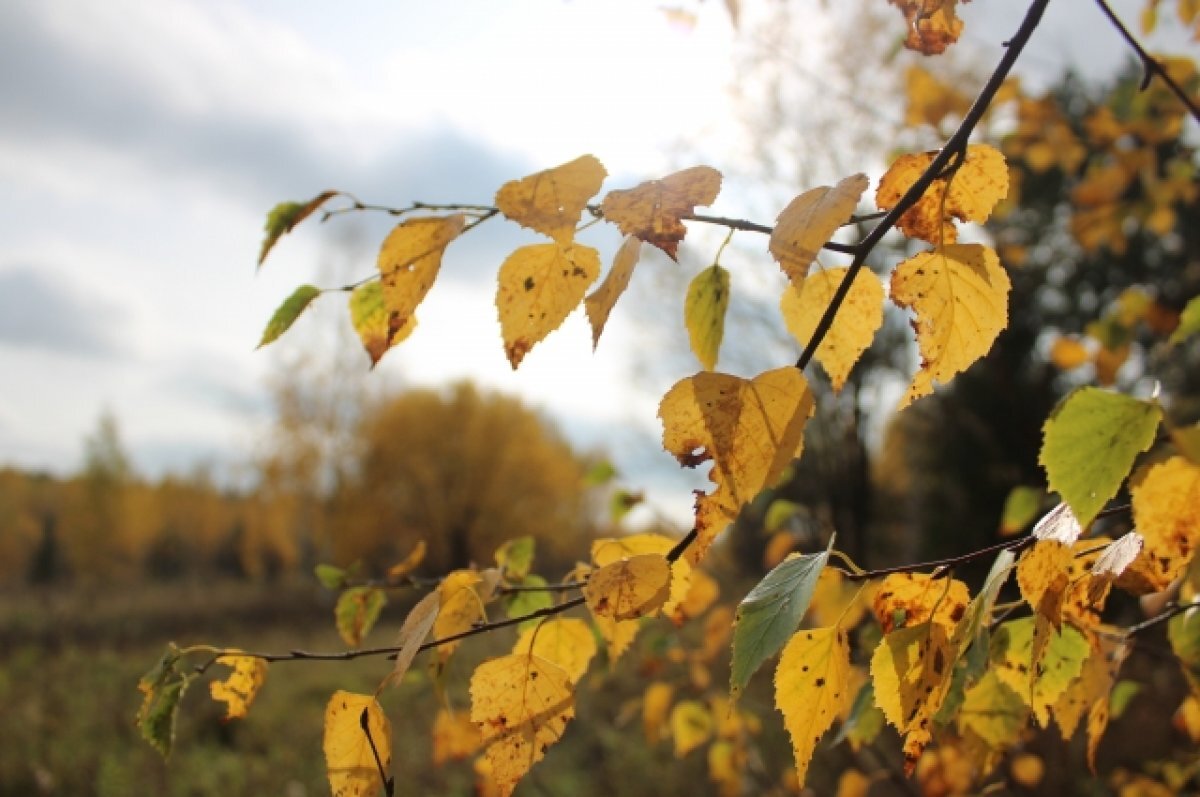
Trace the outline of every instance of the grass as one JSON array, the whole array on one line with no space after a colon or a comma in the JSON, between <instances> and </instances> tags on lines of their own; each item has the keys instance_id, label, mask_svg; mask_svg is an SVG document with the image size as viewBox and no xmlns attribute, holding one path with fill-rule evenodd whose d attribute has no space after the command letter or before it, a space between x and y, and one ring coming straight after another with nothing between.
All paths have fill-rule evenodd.
<instances>
[{"instance_id":1,"label":"grass","mask_svg":"<svg viewBox=\"0 0 1200 797\"><path fill-rule=\"evenodd\" d=\"M241 583L153 585L122 592L74 590L0 595L0 795L115 795L142 794L190 796L259 794L292 797L329 794L322 752L323 708L335 689L372 693L391 663L381 659L346 662L283 662L272 665L266 684L244 721L223 722L223 706L209 699L207 677L193 685L181 703L174 752L167 763L139 736L132 720L139 701L135 682L156 660L166 643L208 643L259 650L342 650L345 646L332 630L332 597L305 581L264 586ZM577 713L564 738L522 783L517 795L543 795L712 793L702 752L676 762L668 745L648 746L642 740L639 699L649 677L630 665L608 673L602 664L579 686ZM476 783L470 760L432 767L431 726L441 701L420 660L400 688L385 693L381 701L393 725L393 762L398 794L473 795ZM467 708L466 683L476 662L508 650L515 637L505 633L476 638L459 649L449 669L447 694L456 708ZM400 606L390 607L368 644L384 644L403 618Z\"/></svg>"}]
</instances>

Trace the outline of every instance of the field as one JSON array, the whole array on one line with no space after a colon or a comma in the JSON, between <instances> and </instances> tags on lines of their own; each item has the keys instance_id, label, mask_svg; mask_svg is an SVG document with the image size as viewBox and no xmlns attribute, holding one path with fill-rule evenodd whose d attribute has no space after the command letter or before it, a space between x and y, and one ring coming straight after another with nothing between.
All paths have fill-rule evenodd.
<instances>
[{"instance_id":1,"label":"field","mask_svg":"<svg viewBox=\"0 0 1200 797\"><path fill-rule=\"evenodd\" d=\"M246 720L227 724L203 681L192 687L182 702L175 750L167 763L139 737L132 721L139 699L135 684L170 639L182 645L204 642L264 650L344 650L332 628L331 597L307 579L264 586L235 582L142 587L126 593L74 591L4 593L0 604L0 795L284 795L291 797L328 794L321 744L324 705L335 688L372 692L389 664L380 660L327 663L280 663L272 666L267 682ZM522 784L520 793L530 795L713 793L702 750L676 761L668 742L653 747L643 742L639 699L647 678L630 665L606 675L602 665L584 682L577 714L564 739ZM393 724L397 794L473 795L476 781L469 760L432 767L430 727L439 702L419 660L414 673L381 701ZM452 664L450 698L456 708L466 708L464 683L476 661L513 644L510 636L495 634L462 647ZM369 642L383 644L394 634L401 617L401 607L390 607ZM655 634L648 628L643 641L652 646ZM786 745L774 752L787 761ZM786 736L773 729L773 737L785 743Z\"/></svg>"}]
</instances>

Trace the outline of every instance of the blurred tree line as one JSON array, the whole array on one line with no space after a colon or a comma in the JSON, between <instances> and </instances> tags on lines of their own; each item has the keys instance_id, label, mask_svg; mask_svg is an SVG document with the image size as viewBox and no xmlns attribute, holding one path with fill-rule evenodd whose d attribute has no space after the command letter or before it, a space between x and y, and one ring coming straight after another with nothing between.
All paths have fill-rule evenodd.
<instances>
[{"instance_id":1,"label":"blurred tree line","mask_svg":"<svg viewBox=\"0 0 1200 797\"><path fill-rule=\"evenodd\" d=\"M85 442L82 471L67 478L0 468L0 584L107 583L140 579L165 580L216 575L267 580L324 561L384 569L423 539L428 544L426 566L432 574L488 560L501 541L528 534L537 537L540 560L566 569L576 552L586 549L589 513L583 478L586 463L543 418L516 400L462 383L443 391L415 390L384 398L357 397L354 408L342 404L336 419L324 412L330 407L306 401L317 389L291 377L276 385L277 421L265 453L254 463L251 489L222 488L207 468L153 480L138 477L122 444L116 418L106 413Z\"/></svg>"}]
</instances>

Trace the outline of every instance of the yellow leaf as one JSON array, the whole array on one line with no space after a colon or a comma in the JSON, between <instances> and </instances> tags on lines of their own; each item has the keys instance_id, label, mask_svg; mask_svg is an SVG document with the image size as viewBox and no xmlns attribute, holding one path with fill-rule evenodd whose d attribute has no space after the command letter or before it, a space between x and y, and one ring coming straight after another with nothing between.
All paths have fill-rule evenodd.
<instances>
[{"instance_id":1,"label":"yellow leaf","mask_svg":"<svg viewBox=\"0 0 1200 797\"><path fill-rule=\"evenodd\" d=\"M1184 571L1192 554L1200 543L1200 467L1181 456L1174 456L1151 467L1143 480L1131 489L1134 525L1145 541L1142 551L1117 582L1120 587L1139 592L1155 592L1163 590Z\"/></svg>"},{"instance_id":2,"label":"yellow leaf","mask_svg":"<svg viewBox=\"0 0 1200 797\"><path fill-rule=\"evenodd\" d=\"M768 571L780 564L795 548L798 542L791 531L779 531L774 533L767 543L763 553L763 567Z\"/></svg>"},{"instance_id":3,"label":"yellow leaf","mask_svg":"<svg viewBox=\"0 0 1200 797\"><path fill-rule=\"evenodd\" d=\"M1070 571L1073 555L1071 548L1054 539L1039 539L1032 548L1023 553L1017 566L1016 577L1023 598L1034 611L1035 626L1031 652L1031 663L1035 668L1040 663L1051 635L1061 628L1064 598L1070 583Z\"/></svg>"},{"instance_id":4,"label":"yellow leaf","mask_svg":"<svg viewBox=\"0 0 1200 797\"><path fill-rule=\"evenodd\" d=\"M702 570L697 569L690 572L690 585L683 601L676 606L670 617L677 626L688 620L699 616L712 606L719 596L720 590L718 582L711 576ZM674 578L674 568L672 568L672 578ZM672 587L672 595L676 591Z\"/></svg>"},{"instance_id":5,"label":"yellow leaf","mask_svg":"<svg viewBox=\"0 0 1200 797\"><path fill-rule=\"evenodd\" d=\"M1045 765L1042 759L1036 755L1029 753L1022 753L1013 757L1010 763L1010 770L1014 781L1027 789L1035 789L1041 782L1045 773Z\"/></svg>"},{"instance_id":6,"label":"yellow leaf","mask_svg":"<svg viewBox=\"0 0 1200 797\"><path fill-rule=\"evenodd\" d=\"M855 769L846 769L839 777L837 791L835 797L867 797L872 782L867 776Z\"/></svg>"},{"instance_id":7,"label":"yellow leaf","mask_svg":"<svg viewBox=\"0 0 1200 797\"><path fill-rule=\"evenodd\" d=\"M352 324L371 360L372 369L387 351L408 337L416 327L417 321L415 316L410 316L406 326L398 330L391 329L389 323L389 313L385 304L382 287L379 282L371 282L355 288L349 299L349 310Z\"/></svg>"},{"instance_id":8,"label":"yellow leaf","mask_svg":"<svg viewBox=\"0 0 1200 797\"><path fill-rule=\"evenodd\" d=\"M1094 650L1084 663L1079 677L1071 683L1053 705L1052 714L1059 727L1063 740L1068 741L1072 738L1082 718L1089 714L1098 701L1107 704L1120 666L1126 654L1125 645L1095 635L1092 639Z\"/></svg>"},{"instance_id":9,"label":"yellow leaf","mask_svg":"<svg viewBox=\"0 0 1200 797\"><path fill-rule=\"evenodd\" d=\"M1200 742L1200 702L1195 695L1188 695L1178 707L1173 717L1172 724L1175 728L1186 735L1195 744Z\"/></svg>"},{"instance_id":10,"label":"yellow leaf","mask_svg":"<svg viewBox=\"0 0 1200 797\"><path fill-rule=\"evenodd\" d=\"M232 667L232 672L225 680L210 682L210 693L213 699L227 704L225 720L245 717L251 703L265 681L268 665L266 661L255 657L236 655L224 655L217 658L217 663Z\"/></svg>"},{"instance_id":11,"label":"yellow leaf","mask_svg":"<svg viewBox=\"0 0 1200 797\"><path fill-rule=\"evenodd\" d=\"M603 282L585 300L585 309L593 332L593 345L595 349L612 310L616 302L624 292L628 286L640 256L641 240L633 236L627 236L615 256L611 267Z\"/></svg>"},{"instance_id":12,"label":"yellow leaf","mask_svg":"<svg viewBox=\"0 0 1200 797\"><path fill-rule=\"evenodd\" d=\"M964 615L970 600L969 590L964 583L955 579L935 578L923 573L899 573L886 576L879 584L875 592L872 603L873 612L886 634L897 627L895 620L897 613L903 611L903 626L910 627L932 620L938 624L948 636L953 634L955 628Z\"/></svg>"},{"instance_id":13,"label":"yellow leaf","mask_svg":"<svg viewBox=\"0 0 1200 797\"><path fill-rule=\"evenodd\" d=\"M423 561L427 550L427 546L424 540L418 540L412 551L401 561L387 570L387 581L394 583L399 582L415 570Z\"/></svg>"},{"instance_id":14,"label":"yellow leaf","mask_svg":"<svg viewBox=\"0 0 1200 797\"><path fill-rule=\"evenodd\" d=\"M334 797L364 797L377 794L391 778L390 773L392 749L391 726L381 707L373 697L338 690L332 697L327 705L324 724L324 750L328 776Z\"/></svg>"},{"instance_id":15,"label":"yellow leaf","mask_svg":"<svg viewBox=\"0 0 1200 797\"><path fill-rule=\"evenodd\" d=\"M630 190L614 190L606 195L601 205L603 216L617 225L624 235L633 235L656 246L675 260L678 245L687 233L681 219L692 214L696 205L711 205L719 192L722 178L720 172L707 166L696 166L672 174L660 180L647 181Z\"/></svg>"},{"instance_id":16,"label":"yellow leaf","mask_svg":"<svg viewBox=\"0 0 1200 797\"><path fill-rule=\"evenodd\" d=\"M400 224L386 237L377 256L384 302L388 313L388 343L407 326L416 308L424 298L437 276L445 248L465 227L465 217L459 214L449 216L408 219Z\"/></svg>"},{"instance_id":17,"label":"yellow leaf","mask_svg":"<svg viewBox=\"0 0 1200 797\"><path fill-rule=\"evenodd\" d=\"M837 627L798 631L788 642L781 655L775 675L775 702L784 717L784 722L792 741L799 783L803 785L816 744L840 714L851 697L849 679L849 645L846 633Z\"/></svg>"},{"instance_id":18,"label":"yellow leaf","mask_svg":"<svg viewBox=\"0 0 1200 797\"><path fill-rule=\"evenodd\" d=\"M491 776L503 797L508 797L529 768L544 757L546 749L560 739L568 722L574 715L572 684L566 672L554 664L531 654L515 654L483 662L473 673L470 684L472 721L480 727L483 742L488 745L485 755L491 767Z\"/></svg>"},{"instance_id":19,"label":"yellow leaf","mask_svg":"<svg viewBox=\"0 0 1200 797\"><path fill-rule=\"evenodd\" d=\"M734 622L734 610L731 606L719 605L709 614L704 623L703 638L701 649L701 658L705 661L711 661L728 650Z\"/></svg>"},{"instance_id":20,"label":"yellow leaf","mask_svg":"<svg viewBox=\"0 0 1200 797\"><path fill-rule=\"evenodd\" d=\"M867 607L874 596L874 587L869 585L863 589L861 584L846 579L838 568L826 567L820 572L807 615L815 626L825 626L837 623L842 628L853 629L866 613Z\"/></svg>"},{"instance_id":21,"label":"yellow leaf","mask_svg":"<svg viewBox=\"0 0 1200 797\"><path fill-rule=\"evenodd\" d=\"M769 250L794 287L800 288L813 262L824 245L831 239L838 228L850 220L861 196L870 183L864 174L856 174L842 180L834 187L822 186L809 190L792 200L780 214L769 241Z\"/></svg>"},{"instance_id":22,"label":"yellow leaf","mask_svg":"<svg viewBox=\"0 0 1200 797\"><path fill-rule=\"evenodd\" d=\"M583 298L587 288L600 274L599 254L594 248L575 244L564 247L551 243L523 246L513 252L501 265L496 300L506 354L514 370L532 347L560 325Z\"/></svg>"},{"instance_id":23,"label":"yellow leaf","mask_svg":"<svg viewBox=\"0 0 1200 797\"><path fill-rule=\"evenodd\" d=\"M472 722L467 714L443 708L436 713L432 733L432 753L433 765L438 766L449 761L463 760L473 755L482 744L479 728Z\"/></svg>"},{"instance_id":24,"label":"yellow leaf","mask_svg":"<svg viewBox=\"0 0 1200 797\"><path fill-rule=\"evenodd\" d=\"M484 586L483 579L478 572L471 570L457 570L447 575L440 584L438 590L441 607L433 626L433 635L435 639L441 639L464 632L472 628L476 622L486 619L483 601L478 590ZM445 663L460 643L452 642L436 647L436 654L439 661Z\"/></svg>"},{"instance_id":25,"label":"yellow leaf","mask_svg":"<svg viewBox=\"0 0 1200 797\"><path fill-rule=\"evenodd\" d=\"M858 272L830 328L815 353L815 357L829 375L835 391L842 389L852 368L871 343L883 320L883 288L878 277L864 268ZM789 332L803 346L807 346L819 321L848 271L844 268L831 268L812 274L798 286L794 284L783 291L780 308Z\"/></svg>"},{"instance_id":26,"label":"yellow leaf","mask_svg":"<svg viewBox=\"0 0 1200 797\"><path fill-rule=\"evenodd\" d=\"M674 687L669 683L659 681L651 683L646 689L643 698L643 707L642 716L644 735L648 744L655 745L665 737L668 716L674 691Z\"/></svg>"},{"instance_id":27,"label":"yellow leaf","mask_svg":"<svg viewBox=\"0 0 1200 797\"><path fill-rule=\"evenodd\" d=\"M901 408L932 392L934 379L944 384L988 352L999 333L1006 326L1010 283L993 250L978 244L952 245L921 253L900 264L892 275L891 298L900 307L913 309L916 315L915 327L923 363L901 403Z\"/></svg>"},{"instance_id":28,"label":"yellow leaf","mask_svg":"<svg viewBox=\"0 0 1200 797\"><path fill-rule=\"evenodd\" d=\"M911 774L924 749L932 739L933 719L940 709L950 687L954 660L948 635L944 626L936 622L925 622L886 634L871 658L871 674L875 688L876 702L886 718L905 737L903 751L906 773Z\"/></svg>"},{"instance_id":29,"label":"yellow leaf","mask_svg":"<svg viewBox=\"0 0 1200 797\"><path fill-rule=\"evenodd\" d=\"M909 49L915 50L927 55L940 54L950 45L957 41L963 29L963 22L956 16L955 7L959 0L891 0L904 14L908 31L904 44Z\"/></svg>"},{"instance_id":30,"label":"yellow leaf","mask_svg":"<svg viewBox=\"0 0 1200 797\"><path fill-rule=\"evenodd\" d=\"M710 779L718 788L718 793L723 797L739 797L743 794L741 773L745 766L746 755L743 747L732 742L723 740L712 743L708 749L707 758Z\"/></svg>"},{"instance_id":31,"label":"yellow leaf","mask_svg":"<svg viewBox=\"0 0 1200 797\"><path fill-rule=\"evenodd\" d=\"M496 194L495 204L507 218L552 238L560 245L566 247L572 242L578 224L589 199L599 191L607 172L598 159L591 155L585 155L567 163L503 185Z\"/></svg>"},{"instance_id":32,"label":"yellow leaf","mask_svg":"<svg viewBox=\"0 0 1200 797\"><path fill-rule=\"evenodd\" d=\"M1056 339L1052 345L1050 353L1050 361L1061 370L1070 370L1087 363L1091 358L1086 346L1077 339L1063 336Z\"/></svg>"},{"instance_id":33,"label":"yellow leaf","mask_svg":"<svg viewBox=\"0 0 1200 797\"><path fill-rule=\"evenodd\" d=\"M934 180L916 203L901 215L895 226L910 237L920 238L936 245L955 244L957 232L952 219L982 223L986 220L997 203L1007 195L1009 186L1008 170L1002 154L992 146L970 145L961 166L949 176ZM876 204L882 210L891 210L937 156L936 151L901 155L882 177L876 193Z\"/></svg>"},{"instance_id":34,"label":"yellow leaf","mask_svg":"<svg viewBox=\"0 0 1200 797\"><path fill-rule=\"evenodd\" d=\"M436 622L441 605L442 596L440 590L427 594L410 610L401 627L395 645L398 649L392 670L380 685L380 691L389 684L400 685L418 651Z\"/></svg>"},{"instance_id":35,"label":"yellow leaf","mask_svg":"<svg viewBox=\"0 0 1200 797\"><path fill-rule=\"evenodd\" d=\"M707 707L701 701L685 700L677 703L673 708L670 715L670 724L674 740L675 756L680 759L689 752L707 742L712 735L714 726L713 718Z\"/></svg>"},{"instance_id":36,"label":"yellow leaf","mask_svg":"<svg viewBox=\"0 0 1200 797\"><path fill-rule=\"evenodd\" d=\"M595 639L587 623L579 619L570 618L544 621L522 632L512 651L513 654L529 654L553 663L563 670L572 684L578 682L586 672L590 662L597 652Z\"/></svg>"},{"instance_id":37,"label":"yellow leaf","mask_svg":"<svg viewBox=\"0 0 1200 797\"><path fill-rule=\"evenodd\" d=\"M947 116L963 117L970 106L970 98L950 85L939 80L922 67L914 64L908 67L905 74L905 88L907 102L905 124L909 126L928 124L936 129Z\"/></svg>"},{"instance_id":38,"label":"yellow leaf","mask_svg":"<svg viewBox=\"0 0 1200 797\"><path fill-rule=\"evenodd\" d=\"M713 370L717 362L718 354L723 337L725 319L730 297L730 281L728 271L716 263L695 275L689 284L685 300L685 323L691 348L705 370Z\"/></svg>"},{"instance_id":39,"label":"yellow leaf","mask_svg":"<svg viewBox=\"0 0 1200 797\"><path fill-rule=\"evenodd\" d=\"M604 565L592 573L583 589L583 594L593 614L621 621L634 619L654 613L666 602L670 591L671 565L664 556L657 554L643 554Z\"/></svg>"},{"instance_id":40,"label":"yellow leaf","mask_svg":"<svg viewBox=\"0 0 1200 797\"><path fill-rule=\"evenodd\" d=\"M750 381L722 373L701 373L677 382L662 400L658 413L664 424L663 446L682 464L691 468L711 459L715 463L708 477L717 485L712 493L698 495L696 506L696 527L698 536L685 555L693 564L702 558L717 535L731 523L745 504L780 478L784 469L802 451L804 426L814 409L813 396L800 372L791 366L762 373Z\"/></svg>"}]
</instances>

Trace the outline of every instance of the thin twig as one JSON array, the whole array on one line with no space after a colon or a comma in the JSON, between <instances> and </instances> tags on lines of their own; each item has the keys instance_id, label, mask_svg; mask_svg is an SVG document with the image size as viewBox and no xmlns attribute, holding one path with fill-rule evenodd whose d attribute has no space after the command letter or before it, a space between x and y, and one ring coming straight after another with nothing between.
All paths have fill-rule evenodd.
<instances>
[{"instance_id":1,"label":"thin twig","mask_svg":"<svg viewBox=\"0 0 1200 797\"><path fill-rule=\"evenodd\" d=\"M1200 608L1200 602L1191 602L1180 604L1171 604L1157 615L1127 628L1124 633L1125 638L1129 638L1169 620L1178 615L1193 609Z\"/></svg>"},{"instance_id":2,"label":"thin twig","mask_svg":"<svg viewBox=\"0 0 1200 797\"><path fill-rule=\"evenodd\" d=\"M313 652L296 649L283 653L244 651L219 651L208 660L195 668L197 673L204 673L221 655L233 655L255 658L268 662L303 661L344 661L367 657L386 656L392 657L400 651L399 645L338 652ZM586 600L581 596L556 605L544 608L516 617L488 623L482 623L462 632L426 642L418 648L418 653L473 636L516 625L529 620L553 616L583 605Z\"/></svg>"},{"instance_id":3,"label":"thin twig","mask_svg":"<svg viewBox=\"0 0 1200 797\"><path fill-rule=\"evenodd\" d=\"M1195 121L1200 122L1200 106L1168 73L1164 66L1145 50L1116 15L1105 0L1096 0L1097 5L1122 37L1136 53L1142 64L1144 72L1140 88L1144 91L1155 76L1159 77L1186 107Z\"/></svg>"},{"instance_id":4,"label":"thin twig","mask_svg":"<svg viewBox=\"0 0 1200 797\"><path fill-rule=\"evenodd\" d=\"M918 572L928 570L942 571L934 575L941 575L961 565L1007 550L1017 553L1032 545L1036 540L1032 535L1009 540L957 556L923 562L862 571L861 573L844 573L844 577L849 580L865 580L897 573Z\"/></svg>"},{"instance_id":5,"label":"thin twig","mask_svg":"<svg viewBox=\"0 0 1200 797\"><path fill-rule=\"evenodd\" d=\"M832 325L839 308L844 302L854 280L871 252L885 234L893 228L900 217L921 198L927 189L957 155L965 151L968 139L988 108L1041 19L1049 0L1033 0L1020 27L1010 41L1004 54L996 68L978 95L957 129L921 175L895 205L857 246L851 265L817 325L809 342L796 363L797 369L805 369Z\"/></svg>"}]
</instances>

